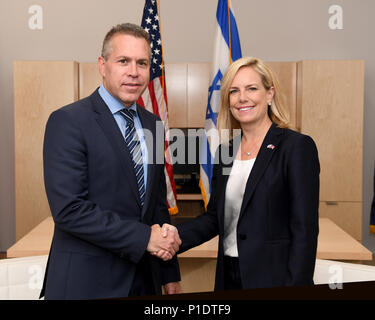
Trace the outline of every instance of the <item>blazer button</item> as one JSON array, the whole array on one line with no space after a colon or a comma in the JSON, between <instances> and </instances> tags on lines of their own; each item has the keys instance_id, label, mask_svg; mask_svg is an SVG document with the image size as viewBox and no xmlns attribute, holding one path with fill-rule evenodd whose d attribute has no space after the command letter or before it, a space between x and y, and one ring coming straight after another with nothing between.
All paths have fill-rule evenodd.
<instances>
[{"instance_id":1,"label":"blazer button","mask_svg":"<svg viewBox=\"0 0 375 320\"><path fill-rule=\"evenodd\" d=\"M242 240L246 240L247 237L246 234L239 234L239 239Z\"/></svg>"}]
</instances>

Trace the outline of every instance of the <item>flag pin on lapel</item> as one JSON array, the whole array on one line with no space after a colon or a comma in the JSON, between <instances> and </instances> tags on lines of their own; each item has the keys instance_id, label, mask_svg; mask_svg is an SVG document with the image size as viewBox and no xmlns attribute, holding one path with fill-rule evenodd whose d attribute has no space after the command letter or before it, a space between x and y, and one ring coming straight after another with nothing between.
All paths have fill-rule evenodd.
<instances>
[{"instance_id":1,"label":"flag pin on lapel","mask_svg":"<svg viewBox=\"0 0 375 320\"><path fill-rule=\"evenodd\" d=\"M272 150L276 147L272 144L270 144L267 146L267 148Z\"/></svg>"}]
</instances>

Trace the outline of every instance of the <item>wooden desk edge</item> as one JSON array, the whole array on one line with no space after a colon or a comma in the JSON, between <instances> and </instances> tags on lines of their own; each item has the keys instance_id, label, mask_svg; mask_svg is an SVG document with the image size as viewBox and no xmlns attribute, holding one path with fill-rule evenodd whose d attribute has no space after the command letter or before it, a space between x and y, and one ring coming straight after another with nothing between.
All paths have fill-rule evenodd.
<instances>
[{"instance_id":1,"label":"wooden desk edge","mask_svg":"<svg viewBox=\"0 0 375 320\"><path fill-rule=\"evenodd\" d=\"M30 251L26 250L24 251L20 250L18 251L14 250L14 253L12 250L11 252L7 251L7 259L10 258L19 258L37 256L49 255L49 250L38 250Z\"/></svg>"},{"instance_id":2,"label":"wooden desk edge","mask_svg":"<svg viewBox=\"0 0 375 320\"><path fill-rule=\"evenodd\" d=\"M178 254L178 258L217 258L217 250L201 250L197 251L196 249L194 252L194 248L193 248L181 254Z\"/></svg>"},{"instance_id":3,"label":"wooden desk edge","mask_svg":"<svg viewBox=\"0 0 375 320\"><path fill-rule=\"evenodd\" d=\"M317 259L328 260L365 260L367 261L372 260L373 256L372 252L351 253L342 253L322 252L318 252L316 257Z\"/></svg>"},{"instance_id":4,"label":"wooden desk edge","mask_svg":"<svg viewBox=\"0 0 375 320\"><path fill-rule=\"evenodd\" d=\"M44 228L48 225L47 229L50 228L51 236L48 246L43 249L32 249L30 250L19 248L19 242L24 239L27 235L20 240L7 250L7 258L13 258L31 256L48 255L53 232L54 223L53 222L52 217L49 217L34 229L30 232L35 233L36 228L43 224ZM373 255L371 251L364 247L361 243L354 239L361 247L361 251L351 252L347 252L317 251L317 259L340 260L372 260ZM180 258L217 258L217 247L218 235L216 237L205 243L197 247L191 249L177 256ZM321 222L329 221L329 223L335 223L327 218L320 218ZM340 228L344 232L344 231Z\"/></svg>"}]
</instances>

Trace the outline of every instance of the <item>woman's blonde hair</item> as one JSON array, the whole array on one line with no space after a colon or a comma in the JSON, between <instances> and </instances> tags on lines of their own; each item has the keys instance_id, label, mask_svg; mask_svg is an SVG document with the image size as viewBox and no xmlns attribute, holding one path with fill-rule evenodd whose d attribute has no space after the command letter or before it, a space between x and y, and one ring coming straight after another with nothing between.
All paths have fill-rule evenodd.
<instances>
[{"instance_id":1,"label":"woman's blonde hair","mask_svg":"<svg viewBox=\"0 0 375 320\"><path fill-rule=\"evenodd\" d=\"M270 67L265 64L262 60L252 57L244 57L237 60L229 66L222 80L221 87L221 99L220 108L217 121L217 126L220 134L222 129L229 129L229 139L233 138L233 129L241 129L239 122L231 114L229 102L229 95L232 82L239 69L245 67L251 66L261 77L262 83L265 89L268 90L272 87L274 88L274 96L271 105L268 109L268 114L272 122L273 122L282 128L290 128L289 119L289 114L288 110L285 106L283 95L280 88L279 82L275 74Z\"/></svg>"}]
</instances>

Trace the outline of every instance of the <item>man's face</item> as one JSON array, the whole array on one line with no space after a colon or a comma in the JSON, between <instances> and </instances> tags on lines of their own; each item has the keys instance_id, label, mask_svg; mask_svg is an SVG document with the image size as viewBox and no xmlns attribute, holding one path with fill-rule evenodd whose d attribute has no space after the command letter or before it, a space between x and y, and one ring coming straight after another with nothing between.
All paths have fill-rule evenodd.
<instances>
[{"instance_id":1,"label":"man's face","mask_svg":"<svg viewBox=\"0 0 375 320\"><path fill-rule=\"evenodd\" d=\"M112 37L111 44L112 49L106 61L103 57L98 57L98 65L99 71L103 78L103 82L104 86L111 95L123 103L124 106L129 107L142 95L149 81L150 66L149 45L144 38L137 38L131 35L121 34L116 34Z\"/></svg>"}]
</instances>

